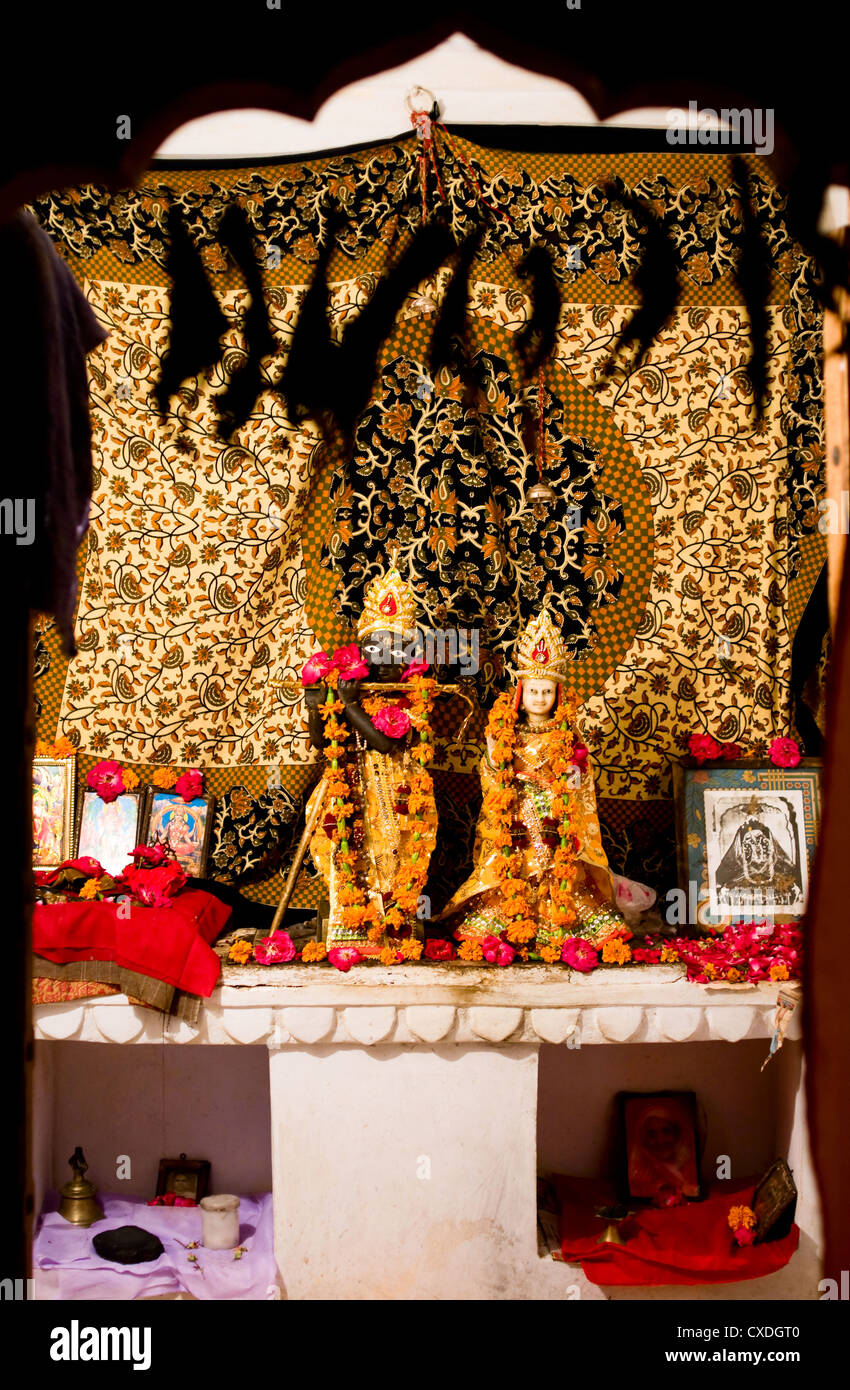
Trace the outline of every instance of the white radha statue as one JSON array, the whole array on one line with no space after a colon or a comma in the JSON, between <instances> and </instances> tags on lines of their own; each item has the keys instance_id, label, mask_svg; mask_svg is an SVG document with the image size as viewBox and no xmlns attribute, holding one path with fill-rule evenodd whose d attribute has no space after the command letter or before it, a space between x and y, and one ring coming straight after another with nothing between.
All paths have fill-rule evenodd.
<instances>
[{"instance_id":1,"label":"white radha statue","mask_svg":"<svg viewBox=\"0 0 850 1390\"><path fill-rule=\"evenodd\" d=\"M618 900L628 909L646 909L656 900L652 889L612 875L601 840L593 776L587 752L576 731L577 698L566 689L570 655L552 618L545 609L530 622L517 645L516 687L496 699L487 725L487 749L480 766L483 802L476 830L473 872L436 919L447 924L460 942L474 943L484 937L500 937L526 957L531 952L554 963L570 938L580 938L599 948L610 938L629 934Z\"/></svg>"}]
</instances>

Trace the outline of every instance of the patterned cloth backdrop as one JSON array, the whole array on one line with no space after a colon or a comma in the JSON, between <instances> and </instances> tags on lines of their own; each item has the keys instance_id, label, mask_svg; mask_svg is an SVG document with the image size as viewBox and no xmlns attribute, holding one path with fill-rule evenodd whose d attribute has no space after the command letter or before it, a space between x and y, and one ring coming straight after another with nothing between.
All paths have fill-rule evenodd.
<instances>
[{"instance_id":1,"label":"patterned cloth backdrop","mask_svg":"<svg viewBox=\"0 0 850 1390\"><path fill-rule=\"evenodd\" d=\"M66 664L48 620L38 630L36 694L42 737L67 736L77 747L81 775L102 756L145 765L201 766L219 802L212 871L271 903L281 885L273 861L297 834L300 804L318 772L301 709L297 670L312 649L348 638L365 584L385 563L389 539L398 543L428 624L480 628L485 660L479 687L485 702L507 668L517 629L548 590L574 653L584 732L594 755L603 824L614 865L665 888L673 882L669 769L696 728L743 743L757 756L790 725L790 643L826 553L817 526L823 483L821 320L812 295L813 268L787 234L783 198L760 159L749 158L763 231L771 250L769 402L757 425L748 375L749 326L735 277L742 216L728 156L703 152L580 156L505 152L439 138L441 196L459 238L483 215L489 226L470 278L467 334L432 380L427 350L449 267L409 294L382 352L372 398L357 427L353 457L334 470L314 427L289 422L276 383L333 206L342 214L329 270L333 332L341 334L422 222L421 169L415 137L357 152L248 168L156 169L123 194L89 186L41 198L33 210L81 281L110 338L90 359L96 466L91 528L81 553L76 658ZM229 324L221 363L184 385L163 422L152 399L169 330L164 216L178 202ZM248 423L229 444L216 436L215 399L244 355L245 288L215 237L229 202L243 206L265 255L266 301L280 353L266 362L268 385ZM617 334L638 301L632 278L641 258L641 229L616 192L643 198L675 241L681 261L681 304L639 367L614 354ZM524 377L515 343L530 308L518 261L535 241L552 247L563 300L555 360L545 370L543 473L559 500L541 517L525 501L536 476L538 379ZM482 718L458 741L459 710L442 712L443 749L436 776L444 820L456 845L474 823ZM462 851L437 855L434 890L438 901L463 874ZM319 885L304 873L295 902L316 902ZM432 179L426 191L429 209L442 200Z\"/></svg>"}]
</instances>

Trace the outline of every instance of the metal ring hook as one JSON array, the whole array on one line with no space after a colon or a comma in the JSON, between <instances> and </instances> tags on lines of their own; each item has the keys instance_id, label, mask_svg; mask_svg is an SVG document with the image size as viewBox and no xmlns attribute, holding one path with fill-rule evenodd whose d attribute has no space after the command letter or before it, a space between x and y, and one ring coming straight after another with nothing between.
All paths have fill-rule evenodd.
<instances>
[{"instance_id":1,"label":"metal ring hook","mask_svg":"<svg viewBox=\"0 0 850 1390\"><path fill-rule=\"evenodd\" d=\"M405 94L405 103L410 114L420 111L424 111L429 114L437 104L436 99L431 91L419 85L415 85ZM412 102L420 100L424 97L429 98L427 106L415 105Z\"/></svg>"}]
</instances>

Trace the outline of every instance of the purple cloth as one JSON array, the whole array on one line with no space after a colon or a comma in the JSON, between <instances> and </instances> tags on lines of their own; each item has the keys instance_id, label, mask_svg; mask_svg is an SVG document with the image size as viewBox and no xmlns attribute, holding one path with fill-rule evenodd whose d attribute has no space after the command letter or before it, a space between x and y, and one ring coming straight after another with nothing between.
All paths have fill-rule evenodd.
<instances>
[{"instance_id":1,"label":"purple cloth","mask_svg":"<svg viewBox=\"0 0 850 1390\"><path fill-rule=\"evenodd\" d=\"M273 1206L271 1193L240 1196L240 1242L247 1250L238 1261L232 1251L208 1251L200 1244L196 1250L185 1249L188 1242L201 1239L201 1208L148 1207L145 1198L100 1194L98 1199L105 1213L104 1219L86 1228L73 1227L58 1214L58 1193L46 1194L33 1246L33 1271L51 1273L50 1292L39 1291L37 1278L37 1296L65 1300L129 1300L187 1291L200 1300L267 1300L277 1297L277 1273L273 1248ZM125 1225L136 1225L158 1236L165 1249L159 1259L135 1265L116 1265L96 1255L91 1241L97 1233ZM190 1253L198 1257L196 1262L188 1259Z\"/></svg>"}]
</instances>

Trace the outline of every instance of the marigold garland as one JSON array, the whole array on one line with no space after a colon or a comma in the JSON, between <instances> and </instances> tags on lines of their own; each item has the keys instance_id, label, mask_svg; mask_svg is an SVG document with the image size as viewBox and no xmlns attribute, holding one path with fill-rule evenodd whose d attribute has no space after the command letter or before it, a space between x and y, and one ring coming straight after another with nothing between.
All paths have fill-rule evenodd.
<instances>
[{"instance_id":1,"label":"marigold garland","mask_svg":"<svg viewBox=\"0 0 850 1390\"><path fill-rule=\"evenodd\" d=\"M326 959L328 952L326 945L322 942L315 941L306 943L302 951L301 958L303 963L319 963Z\"/></svg>"},{"instance_id":2,"label":"marigold garland","mask_svg":"<svg viewBox=\"0 0 850 1390\"><path fill-rule=\"evenodd\" d=\"M328 673L329 696L320 708L327 740L326 801L337 824L330 834L342 880L339 891L341 925L348 929L365 929L370 940L377 941L387 935L395 937L403 959L417 960L422 953L398 935L415 911L428 874L428 862L416 847L399 866L391 888L389 906L381 913L373 901L366 901L365 871L351 830L360 824L354 818L356 809L344 768L350 729L340 716L344 708L334 694L333 672ZM434 757L430 739L430 713L436 681L415 674L409 681L408 712L411 724L420 737L413 754L418 765L411 774L406 814L413 829L413 845L420 840L426 817L432 818L435 812L432 778L426 764ZM363 708L370 717L396 704L377 696L364 702ZM397 963L396 943L382 952L380 958L386 964ZM383 957L392 950L392 959Z\"/></svg>"},{"instance_id":3,"label":"marigold garland","mask_svg":"<svg viewBox=\"0 0 850 1390\"><path fill-rule=\"evenodd\" d=\"M531 915L522 854L513 850L511 828L517 816L518 802L513 763L516 744L518 711L514 697L506 692L499 696L492 707L486 730L496 785L485 796L484 808L494 827L493 842L502 852L494 867L502 888L502 914L510 920L506 935L509 942L520 946L532 941L540 928ZM551 736L552 766L558 780L551 810L557 818L560 841L553 856L546 931L552 935L552 963L559 958L560 944L577 918L572 900L572 886L576 878L575 845L569 818L569 797L575 765L572 758L574 746L569 724L575 713L575 697L568 697L561 705L561 722Z\"/></svg>"},{"instance_id":4,"label":"marigold garland","mask_svg":"<svg viewBox=\"0 0 850 1390\"><path fill-rule=\"evenodd\" d=\"M749 1230L754 1228L756 1224L756 1218L753 1209L747 1205L735 1205L730 1208L727 1220L730 1228L733 1232L742 1229Z\"/></svg>"}]
</instances>

